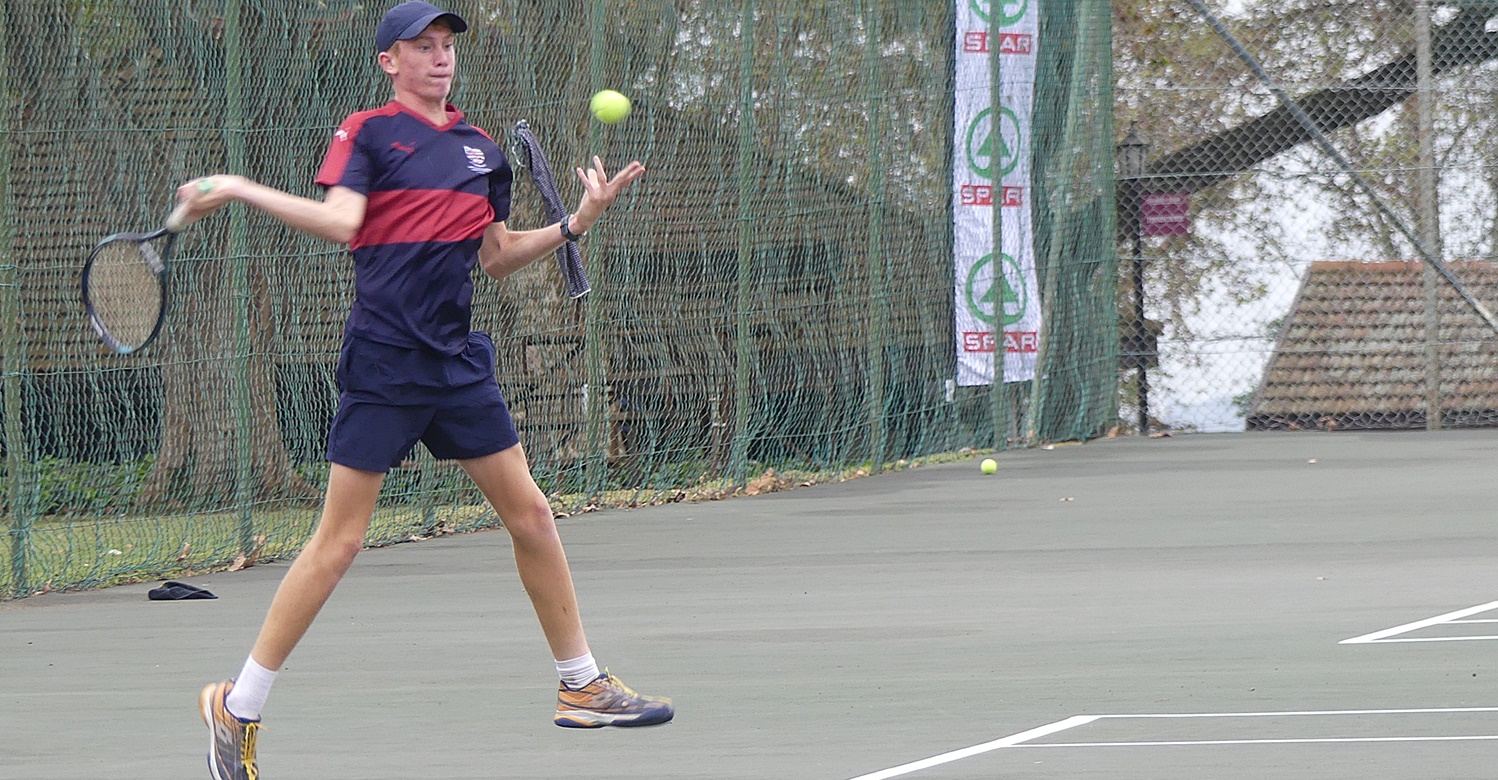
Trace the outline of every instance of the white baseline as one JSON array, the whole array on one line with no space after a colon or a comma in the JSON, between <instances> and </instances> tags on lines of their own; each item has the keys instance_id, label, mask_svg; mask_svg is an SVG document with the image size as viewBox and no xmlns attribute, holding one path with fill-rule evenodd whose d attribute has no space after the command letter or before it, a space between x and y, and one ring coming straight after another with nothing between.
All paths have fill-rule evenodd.
<instances>
[{"instance_id":1,"label":"white baseline","mask_svg":"<svg viewBox=\"0 0 1498 780\"><path fill-rule=\"evenodd\" d=\"M1388 638L1444 623L1454 623L1465 617L1498 608L1498 600L1468 608L1352 638L1343 640L1338 644L1359 644L1381 642L1413 642L1489 640L1498 639L1498 636L1462 636L1394 639Z\"/></svg>"}]
</instances>

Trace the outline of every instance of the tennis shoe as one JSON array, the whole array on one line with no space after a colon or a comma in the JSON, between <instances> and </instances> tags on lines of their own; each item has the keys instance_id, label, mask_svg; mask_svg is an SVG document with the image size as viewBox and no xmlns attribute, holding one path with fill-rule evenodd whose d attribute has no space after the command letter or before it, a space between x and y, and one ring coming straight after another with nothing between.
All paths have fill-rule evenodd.
<instances>
[{"instance_id":1,"label":"tennis shoe","mask_svg":"<svg viewBox=\"0 0 1498 780\"><path fill-rule=\"evenodd\" d=\"M559 726L570 728L597 728L606 726L627 727L654 725L669 722L674 717L674 709L669 699L638 694L606 670L599 677L580 689L572 689L562 683L559 688L557 710L553 721Z\"/></svg>"},{"instance_id":2,"label":"tennis shoe","mask_svg":"<svg viewBox=\"0 0 1498 780\"><path fill-rule=\"evenodd\" d=\"M260 725L260 720L243 720L232 714L225 705L225 699L234 684L233 680L207 685L200 694L200 712L210 731L210 749L207 756L211 777L215 780L258 780L258 769L256 763L256 744Z\"/></svg>"}]
</instances>

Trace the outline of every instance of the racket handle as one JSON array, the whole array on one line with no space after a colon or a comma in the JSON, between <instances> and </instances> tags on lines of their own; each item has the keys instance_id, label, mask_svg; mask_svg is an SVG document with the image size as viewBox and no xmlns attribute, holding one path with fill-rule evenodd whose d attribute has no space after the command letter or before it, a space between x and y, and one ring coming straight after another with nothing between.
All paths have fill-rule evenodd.
<instances>
[{"instance_id":1,"label":"racket handle","mask_svg":"<svg viewBox=\"0 0 1498 780\"><path fill-rule=\"evenodd\" d=\"M174 234L179 233L187 227L190 223L187 218L191 200L183 200L177 205L168 217L164 225L167 231ZM212 178L204 178L197 181L196 188L200 193L208 193L215 187Z\"/></svg>"},{"instance_id":2,"label":"racket handle","mask_svg":"<svg viewBox=\"0 0 1498 780\"><path fill-rule=\"evenodd\" d=\"M182 201L175 208L167 218L164 225L168 232L173 233L179 233L186 228L189 223L187 218L190 206L190 201Z\"/></svg>"}]
</instances>

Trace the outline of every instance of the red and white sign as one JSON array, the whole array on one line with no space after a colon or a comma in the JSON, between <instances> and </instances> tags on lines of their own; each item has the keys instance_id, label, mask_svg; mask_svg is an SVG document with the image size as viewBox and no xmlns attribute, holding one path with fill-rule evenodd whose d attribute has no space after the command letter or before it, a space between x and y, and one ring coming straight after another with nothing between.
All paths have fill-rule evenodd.
<instances>
[{"instance_id":1,"label":"red and white sign","mask_svg":"<svg viewBox=\"0 0 1498 780\"><path fill-rule=\"evenodd\" d=\"M960 188L960 205L968 207L991 207L993 203L993 187L989 185L962 184ZM1024 188L1016 186L1004 186L1002 192L1002 207L1007 208L1019 207L1024 205Z\"/></svg>"},{"instance_id":2,"label":"red and white sign","mask_svg":"<svg viewBox=\"0 0 1498 780\"><path fill-rule=\"evenodd\" d=\"M1032 331L1004 331L1005 354L1032 354L1039 352L1039 333ZM971 353L993 353L995 348L995 339L993 331L969 331L962 334L963 351Z\"/></svg>"},{"instance_id":3,"label":"red and white sign","mask_svg":"<svg viewBox=\"0 0 1498 780\"><path fill-rule=\"evenodd\" d=\"M1034 246L1031 152L1042 0L952 0L955 12L952 188L954 288L955 386L970 386L1033 380L1036 374L1042 319Z\"/></svg>"},{"instance_id":4,"label":"red and white sign","mask_svg":"<svg viewBox=\"0 0 1498 780\"><path fill-rule=\"evenodd\" d=\"M1141 196L1140 208L1141 231L1143 236L1164 236L1185 235L1190 233L1189 192L1173 192L1171 193L1146 193Z\"/></svg>"}]
</instances>

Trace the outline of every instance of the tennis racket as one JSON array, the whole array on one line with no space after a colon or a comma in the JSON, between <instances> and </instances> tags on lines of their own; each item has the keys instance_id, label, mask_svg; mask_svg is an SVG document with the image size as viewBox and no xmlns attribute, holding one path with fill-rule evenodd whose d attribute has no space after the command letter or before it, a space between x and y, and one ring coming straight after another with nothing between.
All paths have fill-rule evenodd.
<instances>
[{"instance_id":1,"label":"tennis racket","mask_svg":"<svg viewBox=\"0 0 1498 780\"><path fill-rule=\"evenodd\" d=\"M177 235L186 227L189 202L185 201L172 210L161 229L147 233L117 233L106 237L90 252L83 271L81 285L83 302L92 327L106 346L119 355L128 355L145 347L155 339L162 327L168 304L169 259Z\"/></svg>"},{"instance_id":2,"label":"tennis racket","mask_svg":"<svg viewBox=\"0 0 1498 780\"><path fill-rule=\"evenodd\" d=\"M559 221L568 215L551 169L538 140L526 121L521 119L515 124L514 138L516 143L512 149L516 166L529 174L543 200L543 206L548 223ZM577 245L573 242L568 242L556 250L556 258L569 296L575 300L590 292L591 286L585 271Z\"/></svg>"}]
</instances>

